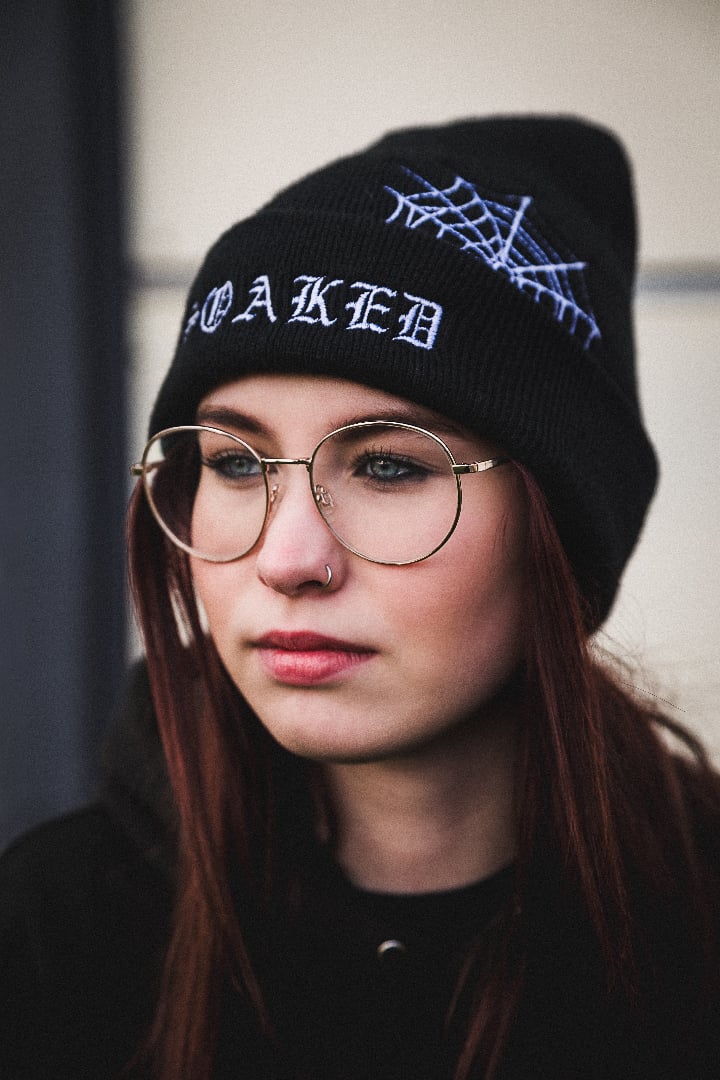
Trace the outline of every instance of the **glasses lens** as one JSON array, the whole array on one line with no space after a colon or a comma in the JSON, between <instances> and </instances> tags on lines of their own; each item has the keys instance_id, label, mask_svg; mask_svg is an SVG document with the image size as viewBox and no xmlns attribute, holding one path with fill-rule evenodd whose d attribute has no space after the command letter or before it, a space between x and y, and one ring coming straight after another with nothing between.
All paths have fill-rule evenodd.
<instances>
[{"instance_id":1,"label":"glasses lens","mask_svg":"<svg viewBox=\"0 0 720 1080\"><path fill-rule=\"evenodd\" d=\"M443 445L431 435L403 425L386 422L353 425L334 433L320 444L313 459L312 479L318 508L335 535L350 549L371 560L391 564L410 563L424 559L442 545L453 529L459 512L459 486L452 469L452 461Z\"/></svg>"},{"instance_id":2,"label":"glasses lens","mask_svg":"<svg viewBox=\"0 0 720 1080\"><path fill-rule=\"evenodd\" d=\"M146 450L144 461L144 480L150 504L158 521L174 542L190 553L211 561L231 561L247 553L257 541L263 529L267 505L267 491L260 459L241 439L200 426L167 430L155 436Z\"/></svg>"}]
</instances>

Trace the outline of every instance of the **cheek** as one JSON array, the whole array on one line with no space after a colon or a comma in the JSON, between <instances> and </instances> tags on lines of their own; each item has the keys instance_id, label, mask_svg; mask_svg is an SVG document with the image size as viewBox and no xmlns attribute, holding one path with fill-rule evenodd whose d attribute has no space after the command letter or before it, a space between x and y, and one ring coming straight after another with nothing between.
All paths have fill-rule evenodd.
<instances>
[{"instance_id":1,"label":"cheek","mask_svg":"<svg viewBox=\"0 0 720 1080\"><path fill-rule=\"evenodd\" d=\"M522 635L522 578L520 573L501 573L496 569L491 575L467 573L461 585L446 588L439 604L430 608L424 615L424 621L431 629L436 649L458 669L464 669L475 660L484 667L499 665L503 667L515 666L519 658Z\"/></svg>"},{"instance_id":2,"label":"cheek","mask_svg":"<svg viewBox=\"0 0 720 1080\"><path fill-rule=\"evenodd\" d=\"M520 660L523 640L523 616L524 610L526 527L524 514L521 507L518 513L504 515L491 532L482 536L482 542L467 543L463 569L457 568L454 574L448 574L447 592L450 599L449 618L453 620L458 638L468 654L476 656L484 664L504 669L516 667Z\"/></svg>"},{"instance_id":3,"label":"cheek","mask_svg":"<svg viewBox=\"0 0 720 1080\"><path fill-rule=\"evenodd\" d=\"M469 672L478 672L480 680L503 681L520 663L523 644L524 566L525 531L523 519L516 520L509 517L492 530L476 528L470 519L449 545L425 564L418 564L415 574L393 587L390 605L397 618L396 633L404 635L417 672L427 672L428 681L440 677L444 683L472 678Z\"/></svg>"},{"instance_id":4,"label":"cheek","mask_svg":"<svg viewBox=\"0 0 720 1080\"><path fill-rule=\"evenodd\" d=\"M201 560L193 560L192 571L196 597L199 603L201 616L222 656L225 642L231 638L234 625L240 615L247 584L246 574L240 563L232 563L221 565L208 563Z\"/></svg>"}]
</instances>

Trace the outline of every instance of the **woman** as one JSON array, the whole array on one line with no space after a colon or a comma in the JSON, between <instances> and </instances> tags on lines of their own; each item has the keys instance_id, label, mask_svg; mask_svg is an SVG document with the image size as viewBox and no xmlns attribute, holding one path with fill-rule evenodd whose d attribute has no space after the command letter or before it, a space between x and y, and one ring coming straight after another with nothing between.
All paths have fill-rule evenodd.
<instances>
[{"instance_id":1,"label":"woman","mask_svg":"<svg viewBox=\"0 0 720 1080\"><path fill-rule=\"evenodd\" d=\"M400 132L297 183L217 241L192 288L176 353L154 409L130 517L131 572L147 654L109 754L108 786L98 806L35 834L4 858L4 949L8 1075L284 1078L326 1078L708 1077L717 1075L717 780L698 746L599 664L590 637L606 617L653 492L656 462L641 421L635 383L630 306L635 254L633 205L626 157L611 134L576 120L519 116Z\"/></svg>"}]
</instances>

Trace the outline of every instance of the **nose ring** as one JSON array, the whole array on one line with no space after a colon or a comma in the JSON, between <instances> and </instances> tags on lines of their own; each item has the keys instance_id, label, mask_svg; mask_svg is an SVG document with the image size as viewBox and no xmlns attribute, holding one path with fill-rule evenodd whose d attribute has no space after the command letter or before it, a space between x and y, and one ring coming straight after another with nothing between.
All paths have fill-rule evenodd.
<instances>
[{"instance_id":1,"label":"nose ring","mask_svg":"<svg viewBox=\"0 0 720 1080\"><path fill-rule=\"evenodd\" d=\"M327 578L326 582L322 583L321 588L328 588L332 581L332 577L333 577L331 568L327 563L325 567L327 574Z\"/></svg>"}]
</instances>

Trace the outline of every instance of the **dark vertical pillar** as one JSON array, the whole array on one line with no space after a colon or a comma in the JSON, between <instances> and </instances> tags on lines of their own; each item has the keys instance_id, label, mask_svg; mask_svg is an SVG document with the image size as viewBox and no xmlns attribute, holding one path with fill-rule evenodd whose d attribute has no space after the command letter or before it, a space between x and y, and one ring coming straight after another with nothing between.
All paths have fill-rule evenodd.
<instances>
[{"instance_id":1,"label":"dark vertical pillar","mask_svg":"<svg viewBox=\"0 0 720 1080\"><path fill-rule=\"evenodd\" d=\"M121 680L124 646L123 560L125 375L124 298L119 22L117 4L107 0L17 0L2 5L0 41L0 572L0 844L42 818L77 805L88 797L95 783L97 746Z\"/></svg>"}]
</instances>

